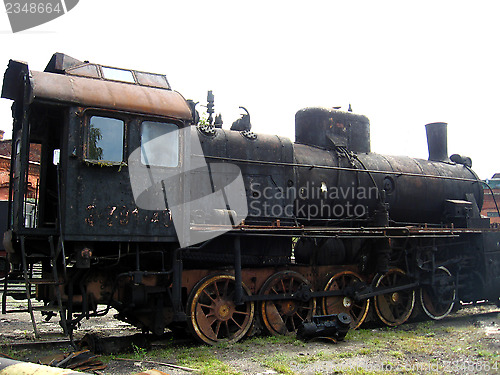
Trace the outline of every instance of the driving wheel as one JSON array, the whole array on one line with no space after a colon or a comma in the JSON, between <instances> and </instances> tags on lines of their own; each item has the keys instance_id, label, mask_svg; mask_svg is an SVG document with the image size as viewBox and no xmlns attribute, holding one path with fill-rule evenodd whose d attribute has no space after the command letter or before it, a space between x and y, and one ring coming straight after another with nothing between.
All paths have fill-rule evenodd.
<instances>
[{"instance_id":1,"label":"driving wheel","mask_svg":"<svg viewBox=\"0 0 500 375\"><path fill-rule=\"evenodd\" d=\"M224 274L217 275L211 275L201 280L193 289L189 298L187 309L190 315L188 321L188 325L195 337L208 344L215 344L221 342L233 343L243 338L252 325L254 316L254 302L246 302L240 305L236 305L234 301L235 289L235 276ZM250 295L249 289L243 284L243 294Z\"/></svg>"},{"instance_id":2,"label":"driving wheel","mask_svg":"<svg viewBox=\"0 0 500 375\"><path fill-rule=\"evenodd\" d=\"M264 325L269 333L273 335L290 335L294 334L303 321L311 318L315 307L315 300L307 295L312 291L310 283L305 277L298 273L293 271L281 271L271 276L264 284L261 289L260 295L281 296L284 294L293 294L298 298L288 299L279 299L266 301L262 302L261 309L261 314Z\"/></svg>"},{"instance_id":3,"label":"driving wheel","mask_svg":"<svg viewBox=\"0 0 500 375\"><path fill-rule=\"evenodd\" d=\"M323 314L327 315L345 313L351 316L352 320L350 326L353 330L357 328L364 322L369 310L369 298L361 301L355 301L352 295L346 293L345 295L326 297L322 299L322 306ZM324 289L325 291L344 290L348 287L352 291L356 288L356 284L362 285L363 279L353 271L345 270L335 274L330 279Z\"/></svg>"},{"instance_id":4,"label":"driving wheel","mask_svg":"<svg viewBox=\"0 0 500 375\"><path fill-rule=\"evenodd\" d=\"M443 266L439 266L434 273L434 281L432 285L422 287L419 294L421 306L426 315L432 319L437 320L443 319L445 317L452 311L455 304L456 291L454 278L449 270Z\"/></svg>"},{"instance_id":5,"label":"driving wheel","mask_svg":"<svg viewBox=\"0 0 500 375\"><path fill-rule=\"evenodd\" d=\"M397 326L403 324L411 315L415 302L415 291L411 289L405 289L394 291L374 297L374 304L376 313L379 319L385 324L389 326ZM373 282L376 288L393 288L406 285L410 283L408 276L400 269L395 268L390 270L386 274L378 275Z\"/></svg>"}]
</instances>

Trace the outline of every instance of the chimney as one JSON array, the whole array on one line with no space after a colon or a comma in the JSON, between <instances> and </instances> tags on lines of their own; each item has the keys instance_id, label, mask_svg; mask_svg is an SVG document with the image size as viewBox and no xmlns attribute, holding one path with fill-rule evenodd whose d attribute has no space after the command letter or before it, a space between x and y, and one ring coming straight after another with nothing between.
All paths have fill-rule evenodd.
<instances>
[{"instance_id":1,"label":"chimney","mask_svg":"<svg viewBox=\"0 0 500 375\"><path fill-rule=\"evenodd\" d=\"M429 156L428 160L433 161L445 161L449 160L448 158L447 141L447 123L438 122L436 123L431 123L426 125L427 140L428 144Z\"/></svg>"}]
</instances>

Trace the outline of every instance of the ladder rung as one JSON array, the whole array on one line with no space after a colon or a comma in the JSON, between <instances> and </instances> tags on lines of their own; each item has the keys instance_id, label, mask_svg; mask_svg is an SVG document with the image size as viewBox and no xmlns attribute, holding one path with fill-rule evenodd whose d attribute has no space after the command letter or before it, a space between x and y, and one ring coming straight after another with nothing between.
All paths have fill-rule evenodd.
<instances>
[{"instance_id":1,"label":"ladder rung","mask_svg":"<svg viewBox=\"0 0 500 375\"><path fill-rule=\"evenodd\" d=\"M7 294L6 295L11 297L16 300L25 300L27 299L26 292L7 292ZM35 297L35 294L32 293L30 296L31 297Z\"/></svg>"},{"instance_id":2,"label":"ladder rung","mask_svg":"<svg viewBox=\"0 0 500 375\"><path fill-rule=\"evenodd\" d=\"M57 281L55 281L51 279L28 279L28 281L30 284L41 285L60 285L61 283Z\"/></svg>"},{"instance_id":3,"label":"ladder rung","mask_svg":"<svg viewBox=\"0 0 500 375\"><path fill-rule=\"evenodd\" d=\"M24 279L22 272L18 273L17 272L15 273L11 272L7 277L7 280L10 281L23 281Z\"/></svg>"},{"instance_id":4,"label":"ladder rung","mask_svg":"<svg viewBox=\"0 0 500 375\"><path fill-rule=\"evenodd\" d=\"M16 309L14 310L6 310L5 312L6 314L15 313L25 313L30 311L27 309Z\"/></svg>"}]
</instances>

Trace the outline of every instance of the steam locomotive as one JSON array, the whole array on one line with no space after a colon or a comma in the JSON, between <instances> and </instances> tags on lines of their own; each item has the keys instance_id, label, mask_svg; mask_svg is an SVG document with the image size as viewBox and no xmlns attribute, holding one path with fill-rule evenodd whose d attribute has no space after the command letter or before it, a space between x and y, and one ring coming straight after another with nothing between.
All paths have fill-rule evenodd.
<instances>
[{"instance_id":1,"label":"steam locomotive","mask_svg":"<svg viewBox=\"0 0 500 375\"><path fill-rule=\"evenodd\" d=\"M13 100L13 122L8 229L3 239L12 271L5 279L2 308L7 313L6 300L12 280L21 276L26 286L26 297L36 333L35 307L50 315L58 314L64 330L70 335L82 319L102 316L112 308L118 311L117 318L158 335L166 329L186 330L204 343L234 342L261 329L276 335L290 335L314 316L347 313L354 329L370 317L392 327L404 323L416 310L433 319L442 319L461 303L485 300L498 304L500 293L500 230L490 227L489 219L479 216L483 200L483 184L472 170L470 158L456 154L448 157L445 123L427 124L429 160L371 153L369 120L364 116L329 108L305 108L296 113L295 142L281 136L252 133L249 112L224 130L220 116L213 118L213 95L209 92L206 118L200 119L195 104L173 91L164 75L98 65L55 53L43 72L31 71L26 63L11 60L3 78L2 98ZM41 148L36 194L29 195L30 149ZM32 286L36 286L36 298L44 304L40 307L33 306Z\"/></svg>"}]
</instances>

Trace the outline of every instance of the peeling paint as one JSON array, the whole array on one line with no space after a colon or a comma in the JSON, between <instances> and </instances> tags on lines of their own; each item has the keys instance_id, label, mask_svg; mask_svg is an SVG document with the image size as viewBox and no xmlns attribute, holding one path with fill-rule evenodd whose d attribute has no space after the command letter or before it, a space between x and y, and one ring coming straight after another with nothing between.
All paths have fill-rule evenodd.
<instances>
[{"instance_id":1,"label":"peeling paint","mask_svg":"<svg viewBox=\"0 0 500 375\"><path fill-rule=\"evenodd\" d=\"M94 227L100 223L100 225L106 225L107 227L137 225L141 222L156 226L169 227L172 222L171 210L157 211L142 211L135 207L132 210L126 206L106 206L101 209L93 204L87 206L87 217L85 217L85 222L89 227Z\"/></svg>"}]
</instances>

